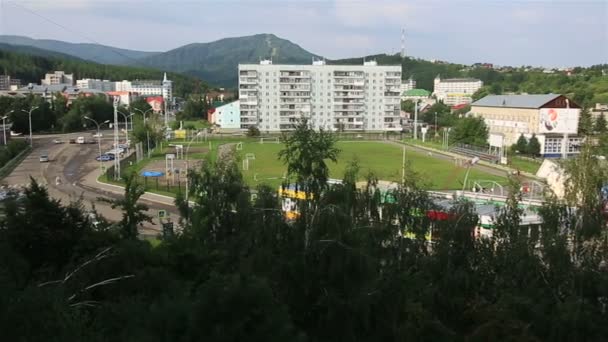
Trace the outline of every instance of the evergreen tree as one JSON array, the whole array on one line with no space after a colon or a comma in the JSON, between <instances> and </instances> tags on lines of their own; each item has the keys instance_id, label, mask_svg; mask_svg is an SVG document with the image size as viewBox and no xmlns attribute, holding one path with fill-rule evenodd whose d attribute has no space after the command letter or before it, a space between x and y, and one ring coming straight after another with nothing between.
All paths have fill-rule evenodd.
<instances>
[{"instance_id":1,"label":"evergreen tree","mask_svg":"<svg viewBox=\"0 0 608 342\"><path fill-rule=\"evenodd\" d=\"M593 133L594 127L594 123L590 113L588 109L586 108L581 111L581 112L579 120L578 131L579 135L589 135Z\"/></svg>"},{"instance_id":2,"label":"evergreen tree","mask_svg":"<svg viewBox=\"0 0 608 342\"><path fill-rule=\"evenodd\" d=\"M541 147L539 140L534 133L530 139L529 139L527 147L527 153L533 155L531 156L536 156L540 155L540 151Z\"/></svg>"},{"instance_id":3,"label":"evergreen tree","mask_svg":"<svg viewBox=\"0 0 608 342\"><path fill-rule=\"evenodd\" d=\"M523 136L525 135L521 134L516 143L516 147L517 151L521 154L527 154L529 153L528 148L528 140Z\"/></svg>"},{"instance_id":4,"label":"evergreen tree","mask_svg":"<svg viewBox=\"0 0 608 342\"><path fill-rule=\"evenodd\" d=\"M606 133L608 128L607 127L607 123L606 119L603 114L600 114L597 118L594 125L594 131L600 134Z\"/></svg>"}]
</instances>

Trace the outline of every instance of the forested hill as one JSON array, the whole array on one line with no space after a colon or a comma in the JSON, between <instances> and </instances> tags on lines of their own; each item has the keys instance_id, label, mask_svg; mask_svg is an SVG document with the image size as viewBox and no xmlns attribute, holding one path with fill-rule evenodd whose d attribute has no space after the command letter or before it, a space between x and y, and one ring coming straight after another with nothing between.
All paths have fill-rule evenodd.
<instances>
[{"instance_id":1,"label":"forested hill","mask_svg":"<svg viewBox=\"0 0 608 342\"><path fill-rule=\"evenodd\" d=\"M10 45L8 49L5 45L0 44L0 73L7 73L13 77L21 79L24 83L39 83L44 74L56 70L61 70L67 73L74 73L76 79L85 78L105 79L117 81L122 80L148 79L157 80L162 80L163 72L157 69L133 67L108 65L80 60L74 57L60 57L61 54L49 51L47 56L41 56L45 50L28 47L23 47L22 51L27 53L12 52L16 46ZM177 73L168 73L168 78L174 81L174 95L181 96L190 93L198 87L208 87L203 82L196 78Z\"/></svg>"},{"instance_id":2,"label":"forested hill","mask_svg":"<svg viewBox=\"0 0 608 342\"><path fill-rule=\"evenodd\" d=\"M608 72L608 64L598 65L587 68L573 68L573 74L569 76L562 72L548 74L539 69L526 70L522 68L513 68L507 71L502 71L478 67L474 68L460 64L444 63L434 63L429 61L407 57L402 60L401 56L381 54L357 58L328 61L329 64L362 64L364 60L375 60L381 65L402 65L404 79L413 78L417 83L417 87L433 91L433 80L439 74L442 78L465 77L471 77L481 79L485 86L475 97L482 97L488 94L517 93L543 94L548 93L558 93L567 95L583 106L590 106L597 102L608 103L608 76L604 76L602 72Z\"/></svg>"}]
</instances>

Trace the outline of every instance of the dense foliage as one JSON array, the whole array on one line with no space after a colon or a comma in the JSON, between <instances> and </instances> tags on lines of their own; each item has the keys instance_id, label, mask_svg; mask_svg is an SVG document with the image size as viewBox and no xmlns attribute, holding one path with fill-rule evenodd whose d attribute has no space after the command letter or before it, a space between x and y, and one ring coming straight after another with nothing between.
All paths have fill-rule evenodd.
<instances>
[{"instance_id":1,"label":"dense foliage","mask_svg":"<svg viewBox=\"0 0 608 342\"><path fill-rule=\"evenodd\" d=\"M314 185L315 195L299 207L300 215L293 221L286 223L274 188L258 187L254 198L230 154L191 173L190 205L181 198L176 201L185 219L182 232L153 248L148 242L133 239L133 223L142 221L128 211L141 212L132 205L138 191L135 183L126 190L125 219L113 225L103 223L94 227L78 203L66 205L50 199L46 190L34 183L24 196L10 199L0 229L0 329L6 339L25 341L51 340L122 341L422 341L599 341L608 334L606 302L608 297L607 232L598 187L607 176L606 169L587 149L577 160L566 164L568 192L565 201L551 200L540 210L545 223L530 230L518 228L520 212L516 190L498 219L493 239L477 240L470 233L478 220L469 203L457 200L447 221L437 221L415 213L436 207L426 192L417 187L417 176L409 171L405 184L391 194L395 202L385 203L371 174L365 187L356 187L358 165L354 161L345 173L343 185L326 184L323 160L337 153L329 138L300 125L289 143L289 153L297 153L301 158L284 157L292 178ZM437 238L430 248L424 237L429 231Z\"/></svg>"}]
</instances>

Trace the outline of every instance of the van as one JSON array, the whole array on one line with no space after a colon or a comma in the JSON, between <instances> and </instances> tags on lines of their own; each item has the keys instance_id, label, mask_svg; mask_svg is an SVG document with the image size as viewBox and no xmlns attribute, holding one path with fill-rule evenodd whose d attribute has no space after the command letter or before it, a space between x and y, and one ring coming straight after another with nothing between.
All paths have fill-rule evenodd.
<instances>
[{"instance_id":1,"label":"van","mask_svg":"<svg viewBox=\"0 0 608 342\"><path fill-rule=\"evenodd\" d=\"M85 144L85 140L84 137L79 137L76 139L76 143L79 144Z\"/></svg>"}]
</instances>

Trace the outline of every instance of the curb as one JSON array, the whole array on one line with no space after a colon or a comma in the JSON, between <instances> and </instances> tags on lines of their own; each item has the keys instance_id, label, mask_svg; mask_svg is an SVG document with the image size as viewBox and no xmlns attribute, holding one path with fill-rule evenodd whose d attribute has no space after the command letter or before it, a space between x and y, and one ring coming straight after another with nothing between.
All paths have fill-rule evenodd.
<instances>
[{"instance_id":1,"label":"curb","mask_svg":"<svg viewBox=\"0 0 608 342\"><path fill-rule=\"evenodd\" d=\"M174 205L175 198L173 197L157 194L149 192L145 192L143 197L142 195L142 199L160 204L165 205ZM106 183L102 182L97 179L96 178L96 183L102 186L102 187L106 186L122 190L119 192L108 190L116 194L123 194L125 188L122 186ZM157 199L149 198L145 197L149 196L161 198L169 200L171 200L171 203L164 202Z\"/></svg>"}]
</instances>

